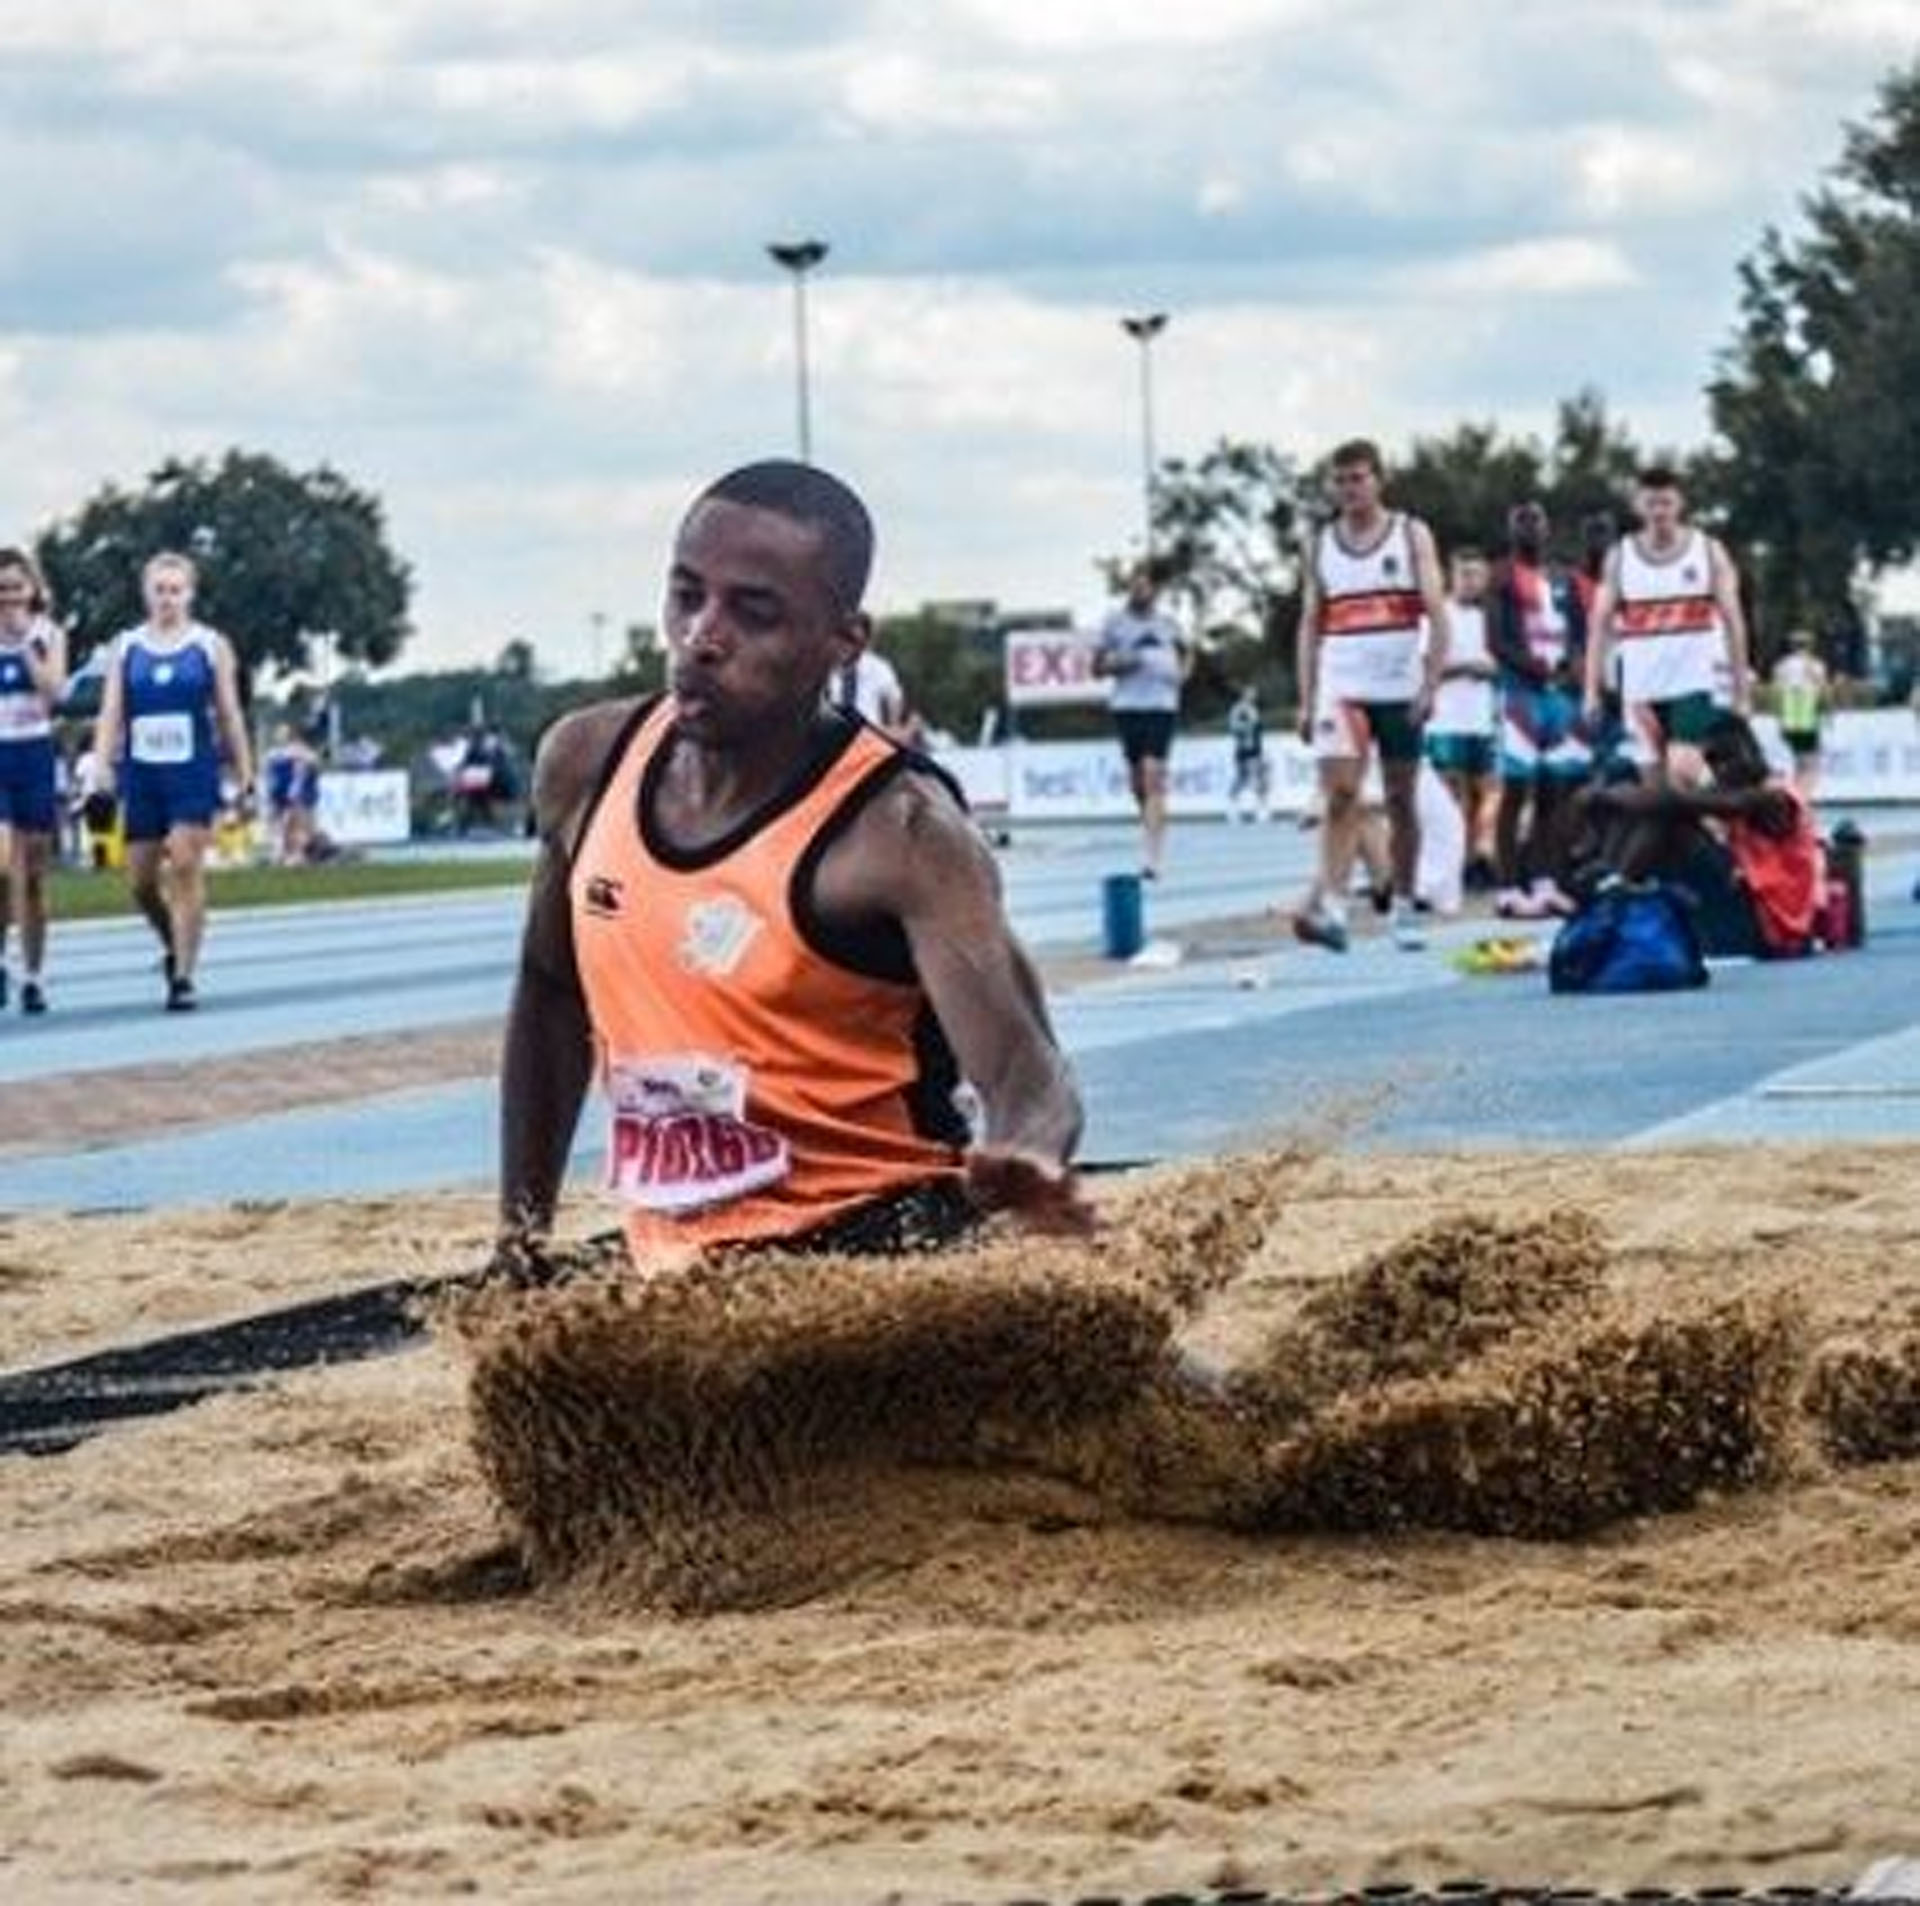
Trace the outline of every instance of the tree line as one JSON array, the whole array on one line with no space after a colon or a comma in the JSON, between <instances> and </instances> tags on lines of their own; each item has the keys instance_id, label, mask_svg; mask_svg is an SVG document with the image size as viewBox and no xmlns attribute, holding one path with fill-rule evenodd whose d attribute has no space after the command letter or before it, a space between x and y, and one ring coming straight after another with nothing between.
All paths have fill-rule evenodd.
<instances>
[{"instance_id":1,"label":"tree line","mask_svg":"<svg viewBox=\"0 0 1920 1906\"><path fill-rule=\"evenodd\" d=\"M1506 507L1525 496L1544 500L1571 554L1582 520L1609 511L1624 526L1633 470L1652 456L1681 470L1696 514L1728 542L1751 589L1760 660L1795 626L1815 627L1842 668L1858 665L1862 582L1913 557L1920 538L1920 60L1885 79L1869 118L1844 130L1841 154L1805 199L1794 231L1769 230L1739 268L1738 324L1705 381L1713 438L1694 449L1639 445L1593 387L1566 398L1545 441L1470 422L1388 457L1389 495L1428 519L1444 547L1501 545ZM201 572L198 612L233 638L247 685L261 670L311 671L319 643L356 679L399 658L411 633L412 570L390 546L380 500L328 466L297 472L265 454L233 449L216 461L168 460L136 490L109 484L35 543L78 659L140 616L139 567L162 547L192 554ZM1302 544L1324 507L1324 471L1267 442L1225 438L1193 459L1164 459L1155 475L1155 559L1205 640L1194 713L1217 713L1237 681L1256 680L1274 706L1289 702ZM1000 696L998 649L990 633L928 612L884 619L880 633L923 713L937 726L968 737ZM493 679L529 685L503 698L532 719L604 691L608 683L577 683L536 694L530 647L511 643ZM611 681L633 687L658 680L658 655L636 624ZM421 704L471 695L463 682ZM1130 559L1110 556L1102 565L1115 577Z\"/></svg>"}]
</instances>

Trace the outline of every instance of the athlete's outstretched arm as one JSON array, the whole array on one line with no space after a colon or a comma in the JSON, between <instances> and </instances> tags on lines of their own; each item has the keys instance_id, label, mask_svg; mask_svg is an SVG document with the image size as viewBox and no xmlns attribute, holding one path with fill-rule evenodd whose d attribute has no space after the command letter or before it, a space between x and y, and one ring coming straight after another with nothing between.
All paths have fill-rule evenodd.
<instances>
[{"instance_id":1,"label":"athlete's outstretched arm","mask_svg":"<svg viewBox=\"0 0 1920 1906\"><path fill-rule=\"evenodd\" d=\"M499 1218L501 1243L509 1248L537 1241L550 1230L569 1153L594 1066L591 1029L575 960L567 883L575 834L607 750L625 719L625 704L607 704L581 711L557 724L542 743L534 768L532 800L541 843L529 895L519 966L506 1022L501 1075Z\"/></svg>"},{"instance_id":2,"label":"athlete's outstretched arm","mask_svg":"<svg viewBox=\"0 0 1920 1906\"><path fill-rule=\"evenodd\" d=\"M1006 920L997 867L974 826L946 790L905 777L864 814L834 881L838 903L898 918L907 936L921 983L954 1052L960 1071L980 1096L986 1123L968 1162L971 1184L984 1203L1009 1207L1039 1226L1083 1230L1092 1223L1068 1170L1084 1121L1077 1087L1048 1022L1039 979Z\"/></svg>"}]
</instances>

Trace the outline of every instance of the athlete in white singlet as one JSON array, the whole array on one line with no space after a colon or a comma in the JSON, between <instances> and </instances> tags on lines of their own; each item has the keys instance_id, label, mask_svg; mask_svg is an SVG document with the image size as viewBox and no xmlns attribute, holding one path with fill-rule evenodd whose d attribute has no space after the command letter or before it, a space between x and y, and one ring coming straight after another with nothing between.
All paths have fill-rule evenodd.
<instances>
[{"instance_id":1,"label":"athlete in white singlet","mask_svg":"<svg viewBox=\"0 0 1920 1906\"><path fill-rule=\"evenodd\" d=\"M1718 541L1684 520L1684 498L1676 474L1657 465L1640 472L1636 498L1642 529L1622 539L1609 559L1595 602L1585 672L1585 713L1591 726L1600 716L1606 659L1618 648L1626 722L1645 760L1670 770L1673 744L1695 748L1704 739L1723 697L1742 715L1751 712L1751 681L1747 633L1734 564Z\"/></svg>"},{"instance_id":2,"label":"athlete in white singlet","mask_svg":"<svg viewBox=\"0 0 1920 1906\"><path fill-rule=\"evenodd\" d=\"M1319 874L1292 926L1299 939L1341 951L1348 944L1343 905L1356 848L1362 785L1370 756L1378 753L1389 823L1395 943L1411 951L1425 943L1414 905L1419 843L1416 797L1424 725L1448 660L1449 628L1444 585L1431 531L1418 518L1386 509L1381 496L1382 464L1372 443L1357 439L1336 449L1331 460L1338 514L1318 534L1305 571L1297 650L1302 736L1315 750L1324 802Z\"/></svg>"}]
</instances>

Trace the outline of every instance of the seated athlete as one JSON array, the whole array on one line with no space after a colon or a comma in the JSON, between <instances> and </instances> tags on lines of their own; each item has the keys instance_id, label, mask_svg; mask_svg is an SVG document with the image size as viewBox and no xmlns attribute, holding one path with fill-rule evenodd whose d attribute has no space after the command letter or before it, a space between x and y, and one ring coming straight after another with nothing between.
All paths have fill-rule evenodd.
<instances>
[{"instance_id":1,"label":"seated athlete","mask_svg":"<svg viewBox=\"0 0 1920 1906\"><path fill-rule=\"evenodd\" d=\"M1709 724L1701 748L1706 780L1662 778L1596 787L1584 797L1591 818L1599 825L1606 866L1626 879L1662 877L1692 890L1699 903L1698 924L1703 951L1711 956L1791 957L1809 952L1825 875L1823 851L1808 803L1792 783L1773 774L1750 724L1739 715L1724 711Z\"/></svg>"},{"instance_id":2,"label":"seated athlete","mask_svg":"<svg viewBox=\"0 0 1920 1906\"><path fill-rule=\"evenodd\" d=\"M881 1251L961 1233L983 1208L1008 1207L1045 1228L1083 1229L1091 1222L1068 1167L1082 1126L1078 1094L1048 1022L1037 976L1006 922L995 864L950 782L925 759L833 706L826 687L859 653L873 533L864 505L838 480L808 465L771 461L733 471L696 499L676 535L663 619L671 672L664 696L601 703L563 719L540 748L532 797L541 841L503 1057L501 1239L506 1266L546 1235L587 1087L598 1084L606 1106L609 1183L624 1204L626 1243L643 1267L742 1242ZM955 1101L963 1080L980 1108L974 1132Z\"/></svg>"}]
</instances>

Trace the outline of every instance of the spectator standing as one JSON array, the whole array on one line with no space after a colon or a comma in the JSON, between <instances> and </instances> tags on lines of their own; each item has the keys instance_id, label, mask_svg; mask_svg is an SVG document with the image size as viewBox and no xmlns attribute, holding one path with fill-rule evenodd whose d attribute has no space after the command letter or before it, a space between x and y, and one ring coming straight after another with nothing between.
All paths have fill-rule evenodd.
<instances>
[{"instance_id":1,"label":"spectator standing","mask_svg":"<svg viewBox=\"0 0 1920 1906\"><path fill-rule=\"evenodd\" d=\"M283 865L306 864L316 835L321 768L320 757L308 741L288 722L278 724L263 768L269 818L273 828L276 858Z\"/></svg>"},{"instance_id":2,"label":"spectator standing","mask_svg":"<svg viewBox=\"0 0 1920 1906\"><path fill-rule=\"evenodd\" d=\"M1229 792L1228 815L1230 820L1255 819L1264 821L1270 818L1270 775L1266 751L1264 721L1256 687L1252 683L1241 688L1226 718L1233 755L1233 776ZM1251 813L1243 812L1243 805L1251 802Z\"/></svg>"},{"instance_id":3,"label":"spectator standing","mask_svg":"<svg viewBox=\"0 0 1920 1906\"><path fill-rule=\"evenodd\" d=\"M1499 668L1501 793L1496 833L1499 880L1495 910L1504 917L1537 918L1573 910L1566 888L1575 816L1572 797L1592 770L1582 693L1587 625L1579 579L1547 557L1551 525L1543 503L1530 499L1512 506L1508 520L1509 549L1490 594L1489 643Z\"/></svg>"},{"instance_id":4,"label":"spectator standing","mask_svg":"<svg viewBox=\"0 0 1920 1906\"><path fill-rule=\"evenodd\" d=\"M1464 864L1454 871L1469 890L1481 891L1492 884L1497 788L1494 771L1497 719L1494 664L1488 646L1486 607L1489 565L1481 550L1464 548L1453 553L1449 565L1449 651L1436 688L1426 735L1427 754L1459 812ZM1423 892L1434 884L1431 876L1421 882Z\"/></svg>"},{"instance_id":5,"label":"spectator standing","mask_svg":"<svg viewBox=\"0 0 1920 1906\"><path fill-rule=\"evenodd\" d=\"M1421 519L1385 507L1382 461L1376 445L1358 438L1336 448L1331 459L1336 516L1319 530L1305 566L1297 658L1302 704L1302 738L1314 748L1325 805L1318 875L1293 923L1297 938L1344 952L1348 937L1344 910L1367 765L1377 754L1387 810L1392 871L1391 930L1396 945L1414 951L1426 944L1415 906L1419 836L1416 800L1423 729L1448 658L1449 628L1444 585L1432 533Z\"/></svg>"},{"instance_id":6,"label":"spectator standing","mask_svg":"<svg viewBox=\"0 0 1920 1906\"><path fill-rule=\"evenodd\" d=\"M20 1003L23 1013L35 1016L47 1010L43 974L48 927L47 878L58 821L58 780L53 715L67 680L65 632L49 619L49 595L37 566L23 548L0 549L0 1008L7 1004L9 984L5 947L10 924L18 925L21 958Z\"/></svg>"},{"instance_id":7,"label":"spectator standing","mask_svg":"<svg viewBox=\"0 0 1920 1906\"><path fill-rule=\"evenodd\" d=\"M1793 761L1793 778L1801 793L1811 800L1818 779L1823 715L1830 685L1827 669L1815 650L1813 633L1801 627L1789 633L1787 652L1776 662L1771 678L1782 735Z\"/></svg>"},{"instance_id":8,"label":"spectator standing","mask_svg":"<svg viewBox=\"0 0 1920 1906\"><path fill-rule=\"evenodd\" d=\"M1176 729L1182 690L1190 659L1186 636L1173 618L1158 607L1158 584L1150 567L1141 564L1129 576L1124 599L1102 625L1092 664L1095 673L1110 680L1109 703L1141 826L1141 872L1144 879L1156 879L1162 870L1167 824L1167 765Z\"/></svg>"},{"instance_id":9,"label":"spectator standing","mask_svg":"<svg viewBox=\"0 0 1920 1906\"><path fill-rule=\"evenodd\" d=\"M1747 632L1736 569L1721 543L1685 519L1685 498L1677 475L1665 466L1649 466L1638 475L1636 496L1641 528L1615 545L1597 591L1585 669L1585 706L1590 726L1601 716L1603 676L1610 653L1619 648L1625 720L1643 759L1671 771L1674 743L1696 748L1715 719L1723 693L1738 714L1751 712L1751 686Z\"/></svg>"}]
</instances>

